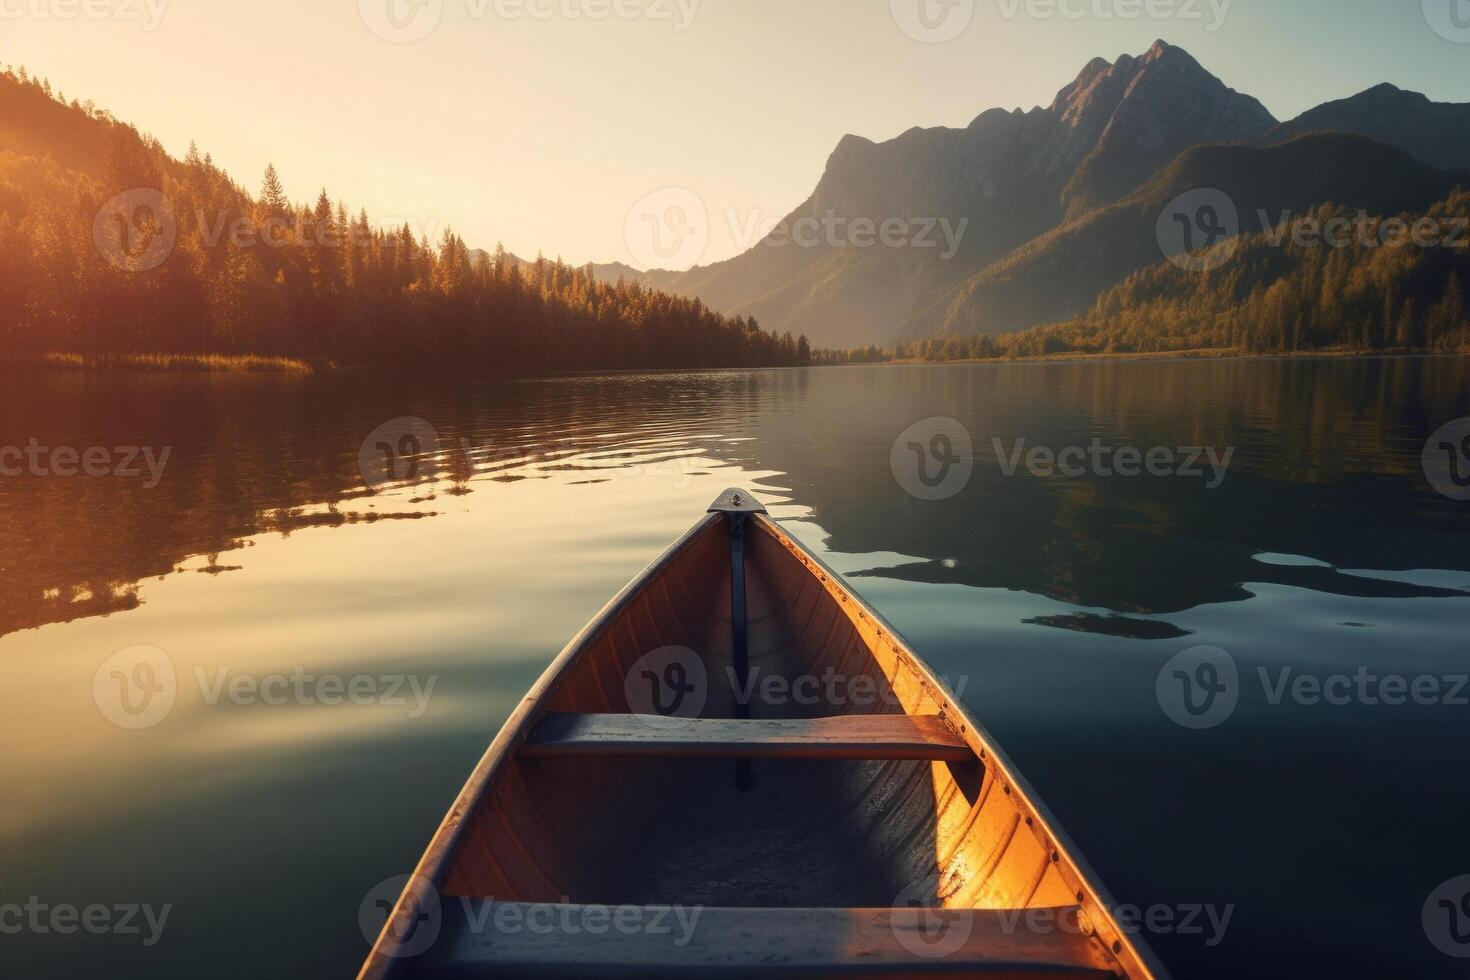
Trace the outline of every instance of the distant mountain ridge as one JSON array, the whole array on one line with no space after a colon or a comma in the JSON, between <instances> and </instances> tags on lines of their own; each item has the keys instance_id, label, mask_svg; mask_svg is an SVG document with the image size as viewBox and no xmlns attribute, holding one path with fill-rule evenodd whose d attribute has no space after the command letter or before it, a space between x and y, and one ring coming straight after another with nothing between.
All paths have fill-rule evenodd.
<instances>
[{"instance_id":1,"label":"distant mountain ridge","mask_svg":"<svg viewBox=\"0 0 1470 980\"><path fill-rule=\"evenodd\" d=\"M1470 105L1433 102L1421 93L1406 91L1385 82L1349 98L1324 104L1272 129L1262 140L1268 144L1280 143L1312 131L1325 130L1361 135L1399 148L1429 165L1446 170L1470 170Z\"/></svg>"},{"instance_id":2,"label":"distant mountain ridge","mask_svg":"<svg viewBox=\"0 0 1470 980\"><path fill-rule=\"evenodd\" d=\"M857 346L942 333L1015 329L1074 315L1129 273L1163 260L1150 222L1135 222L1127 236L1117 238L1117 217L1105 213L1163 175L1178 158L1204 146L1276 147L1320 130L1357 134L1401 151L1390 160L1357 142L1315 143L1289 154L1259 156L1263 162L1339 149L1349 154L1344 161L1322 161L1360 201L1376 197L1369 188L1346 179L1355 161L1385 179L1421 179L1428 168L1470 170L1470 106L1431 102L1423 96L1384 85L1280 123L1254 98L1231 89L1181 48L1159 40L1143 55L1091 60L1045 109L987 110L964 129L915 128L881 144L852 134L838 142L812 195L785 218L774 233L738 257L685 272L616 270L665 291L698 296L716 310L756 317L768 328L805 332L818 347ZM788 239L795 223L835 214L851 219L943 219L966 228L959 250L947 262L933 249L838 245L794 246ZM1076 268L1048 265L1050 281L1027 263L1053 253L1059 241L1095 260ZM1287 199L1310 208L1310 182L1283 184L1282 194L1257 193L1248 201ZM1163 184L1178 187L1177 172Z\"/></svg>"}]
</instances>

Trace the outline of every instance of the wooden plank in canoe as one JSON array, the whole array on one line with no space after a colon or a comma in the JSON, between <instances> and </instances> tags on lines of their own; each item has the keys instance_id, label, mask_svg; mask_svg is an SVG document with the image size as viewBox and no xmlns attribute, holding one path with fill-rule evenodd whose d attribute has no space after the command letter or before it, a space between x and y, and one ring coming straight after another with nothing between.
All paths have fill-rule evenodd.
<instances>
[{"instance_id":1,"label":"wooden plank in canoe","mask_svg":"<svg viewBox=\"0 0 1470 980\"><path fill-rule=\"evenodd\" d=\"M542 720L523 749L526 756L764 758L961 761L974 759L968 743L937 716L857 715L812 719L686 719L655 716L552 713Z\"/></svg>"},{"instance_id":2,"label":"wooden plank in canoe","mask_svg":"<svg viewBox=\"0 0 1470 980\"><path fill-rule=\"evenodd\" d=\"M1098 946L1075 929L1029 929L1025 911L873 909L647 908L513 903L446 897L442 909L442 927L433 948L415 964L414 974L446 980L488 976L614 978L870 977L983 976L990 980L1027 980L1112 977ZM1062 922L1072 910L1058 910L1050 922Z\"/></svg>"}]
</instances>

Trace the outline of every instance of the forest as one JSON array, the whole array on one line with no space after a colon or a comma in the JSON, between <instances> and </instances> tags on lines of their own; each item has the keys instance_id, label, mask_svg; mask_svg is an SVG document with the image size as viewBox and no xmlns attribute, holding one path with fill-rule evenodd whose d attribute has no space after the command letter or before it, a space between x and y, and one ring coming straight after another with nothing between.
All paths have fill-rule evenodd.
<instances>
[{"instance_id":1,"label":"forest","mask_svg":"<svg viewBox=\"0 0 1470 980\"><path fill-rule=\"evenodd\" d=\"M794 365L810 358L806 339L764 332L754 319L719 315L696 299L671 296L633 283L598 281L589 270L542 257L522 264L498 247L493 254L473 251L448 227L433 242L410 226L382 228L322 190L310 206L293 204L273 167L254 196L193 147L182 161L170 157L159 143L89 103L70 102L21 68L0 71L0 360L45 358L87 362L128 355L254 356L342 366L365 364L463 369L513 377L557 371Z\"/></svg>"}]
</instances>

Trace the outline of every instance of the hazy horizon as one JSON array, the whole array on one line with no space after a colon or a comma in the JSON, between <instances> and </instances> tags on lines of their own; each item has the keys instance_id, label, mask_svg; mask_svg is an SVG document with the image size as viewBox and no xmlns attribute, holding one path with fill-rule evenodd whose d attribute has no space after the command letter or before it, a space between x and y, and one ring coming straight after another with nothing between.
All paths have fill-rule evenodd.
<instances>
[{"instance_id":1,"label":"hazy horizon","mask_svg":"<svg viewBox=\"0 0 1470 980\"><path fill-rule=\"evenodd\" d=\"M89 99L183 155L191 139L253 194L268 161L275 164L293 201L313 201L321 187L382 223L409 222L432 238L450 225L473 247L594 262L649 264L628 242L624 226L635 203L668 187L696 194L710 216L709 246L696 259L704 265L739 253L755 225L780 218L808 197L836 143L848 132L881 142L915 126L965 126L984 109L1044 106L1091 58L1143 53L1158 37L1186 49L1227 84L1259 99L1279 120L1386 81L1442 101L1470 101L1469 47L1435 31L1419 0L1277 3L1218 0L1156 0L1175 15L1121 18L1135 0L949 0L953 39L916 39L925 29L900 0L814 0L797 8L771 0L486 0L362 0L315 9L269 0L244 8L199 0L103 0L93 18L57 0L3 0L1 59L47 79L70 98ZM1288 38L1314 36L1327 23L1355 27L1327 44L1302 47Z\"/></svg>"}]
</instances>

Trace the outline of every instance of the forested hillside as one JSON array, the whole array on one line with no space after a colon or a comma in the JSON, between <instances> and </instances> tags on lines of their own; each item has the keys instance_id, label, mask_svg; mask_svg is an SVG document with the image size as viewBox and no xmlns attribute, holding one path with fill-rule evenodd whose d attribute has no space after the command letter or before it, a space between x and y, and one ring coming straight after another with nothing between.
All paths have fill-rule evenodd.
<instances>
[{"instance_id":1,"label":"forested hillside","mask_svg":"<svg viewBox=\"0 0 1470 980\"><path fill-rule=\"evenodd\" d=\"M897 359L952 360L1076 354L1118 354L1205 351L1274 354L1335 350L1361 352L1470 350L1470 191L1458 190L1420 214L1364 219L1360 212L1334 205L1322 206L1278 226L1222 243L1220 256L1204 253L1208 272L1161 263L1135 273L1103 294L1087 313L1074 320L998 335L956 335L900 344L891 349L865 348L848 352L817 351L818 362L847 363Z\"/></svg>"},{"instance_id":2,"label":"forested hillside","mask_svg":"<svg viewBox=\"0 0 1470 980\"><path fill-rule=\"evenodd\" d=\"M754 320L718 315L697 299L670 296L632 283L598 281L589 270L542 259L522 266L503 255L475 254L449 229L430 242L409 227L381 229L322 190L311 207L294 205L273 168L255 197L195 149L182 162L171 158L158 143L92 106L69 102L21 69L0 72L0 359L16 360L48 353L269 355L319 362L446 366L505 374L587 369L745 366L800 363L806 356L805 340L763 332Z\"/></svg>"}]
</instances>

